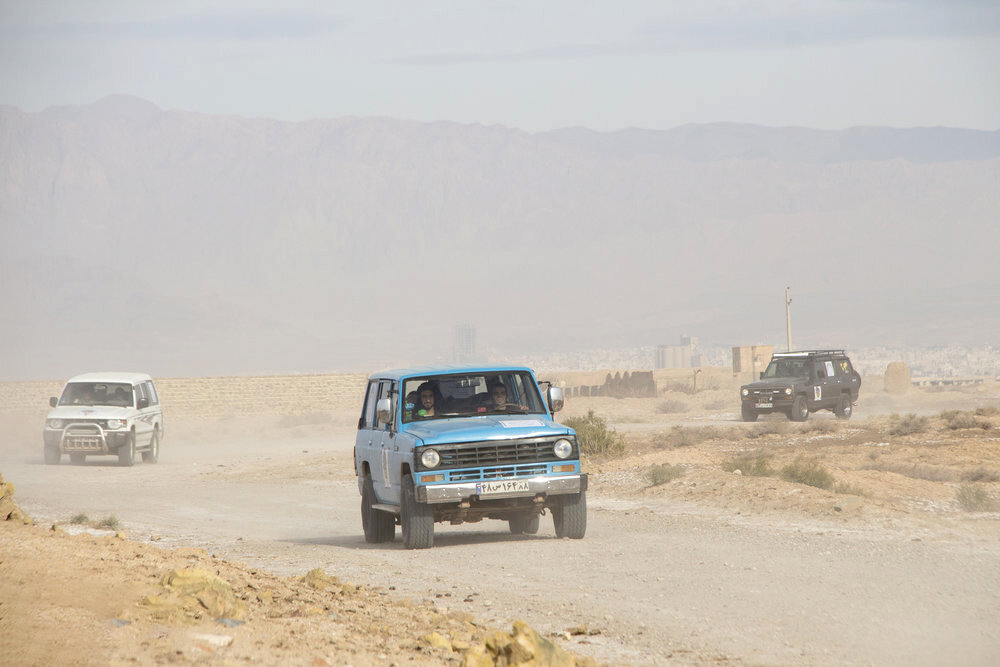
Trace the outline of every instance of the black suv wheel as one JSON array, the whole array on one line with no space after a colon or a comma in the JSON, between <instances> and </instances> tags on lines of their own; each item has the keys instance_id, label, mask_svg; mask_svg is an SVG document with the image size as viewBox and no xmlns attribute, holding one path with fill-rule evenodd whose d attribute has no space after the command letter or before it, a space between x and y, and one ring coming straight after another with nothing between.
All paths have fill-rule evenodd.
<instances>
[{"instance_id":1,"label":"black suv wheel","mask_svg":"<svg viewBox=\"0 0 1000 667\"><path fill-rule=\"evenodd\" d=\"M809 411L805 395L800 394L795 396L789 417L790 421L803 422L808 418Z\"/></svg>"},{"instance_id":2,"label":"black suv wheel","mask_svg":"<svg viewBox=\"0 0 1000 667\"><path fill-rule=\"evenodd\" d=\"M853 412L853 405L849 394L845 393L841 397L840 401L834 409L834 413L838 419L849 419Z\"/></svg>"}]
</instances>

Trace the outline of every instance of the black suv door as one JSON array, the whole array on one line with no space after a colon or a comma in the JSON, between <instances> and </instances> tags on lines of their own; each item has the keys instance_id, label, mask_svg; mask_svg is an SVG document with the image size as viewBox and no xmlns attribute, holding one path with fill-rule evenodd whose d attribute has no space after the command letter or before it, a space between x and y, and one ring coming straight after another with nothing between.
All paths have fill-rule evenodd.
<instances>
[{"instance_id":1,"label":"black suv door","mask_svg":"<svg viewBox=\"0 0 1000 667\"><path fill-rule=\"evenodd\" d=\"M816 408L831 408L836 405L841 393L838 379L833 361L829 360L815 359L812 364L812 395L810 403Z\"/></svg>"}]
</instances>

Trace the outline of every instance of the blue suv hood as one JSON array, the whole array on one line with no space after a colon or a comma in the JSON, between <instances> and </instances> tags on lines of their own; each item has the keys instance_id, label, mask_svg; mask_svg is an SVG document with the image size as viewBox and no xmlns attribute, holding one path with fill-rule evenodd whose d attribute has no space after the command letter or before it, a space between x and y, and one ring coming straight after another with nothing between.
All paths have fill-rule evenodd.
<instances>
[{"instance_id":1,"label":"blue suv hood","mask_svg":"<svg viewBox=\"0 0 1000 667\"><path fill-rule=\"evenodd\" d=\"M534 414L530 415L497 415L450 419L411 423L404 426L403 430L409 434L422 440L424 445L435 445L479 441L566 435L573 432L569 427L554 422L544 415Z\"/></svg>"}]
</instances>

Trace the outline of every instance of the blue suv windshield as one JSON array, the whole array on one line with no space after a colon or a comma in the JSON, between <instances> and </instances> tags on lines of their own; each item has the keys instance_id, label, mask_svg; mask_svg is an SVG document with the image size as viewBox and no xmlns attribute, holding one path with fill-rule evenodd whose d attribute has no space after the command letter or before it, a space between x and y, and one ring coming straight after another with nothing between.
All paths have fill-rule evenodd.
<instances>
[{"instance_id":1,"label":"blue suv windshield","mask_svg":"<svg viewBox=\"0 0 1000 667\"><path fill-rule=\"evenodd\" d=\"M427 376L406 379L403 384L403 401L402 422L407 423L421 420L506 414L532 414L545 413L545 408L535 383L530 373L521 371L485 372Z\"/></svg>"}]
</instances>

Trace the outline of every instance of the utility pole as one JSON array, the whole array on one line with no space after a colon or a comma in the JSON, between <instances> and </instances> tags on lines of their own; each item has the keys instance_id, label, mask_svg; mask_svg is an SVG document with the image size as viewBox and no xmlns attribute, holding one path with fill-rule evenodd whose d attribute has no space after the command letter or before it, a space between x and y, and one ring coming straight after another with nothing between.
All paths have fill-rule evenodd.
<instances>
[{"instance_id":1,"label":"utility pole","mask_svg":"<svg viewBox=\"0 0 1000 667\"><path fill-rule=\"evenodd\" d=\"M785 295L786 317L787 349L788 352L792 351L791 327L790 316L790 308L791 300L789 293L790 288L786 286Z\"/></svg>"}]
</instances>

